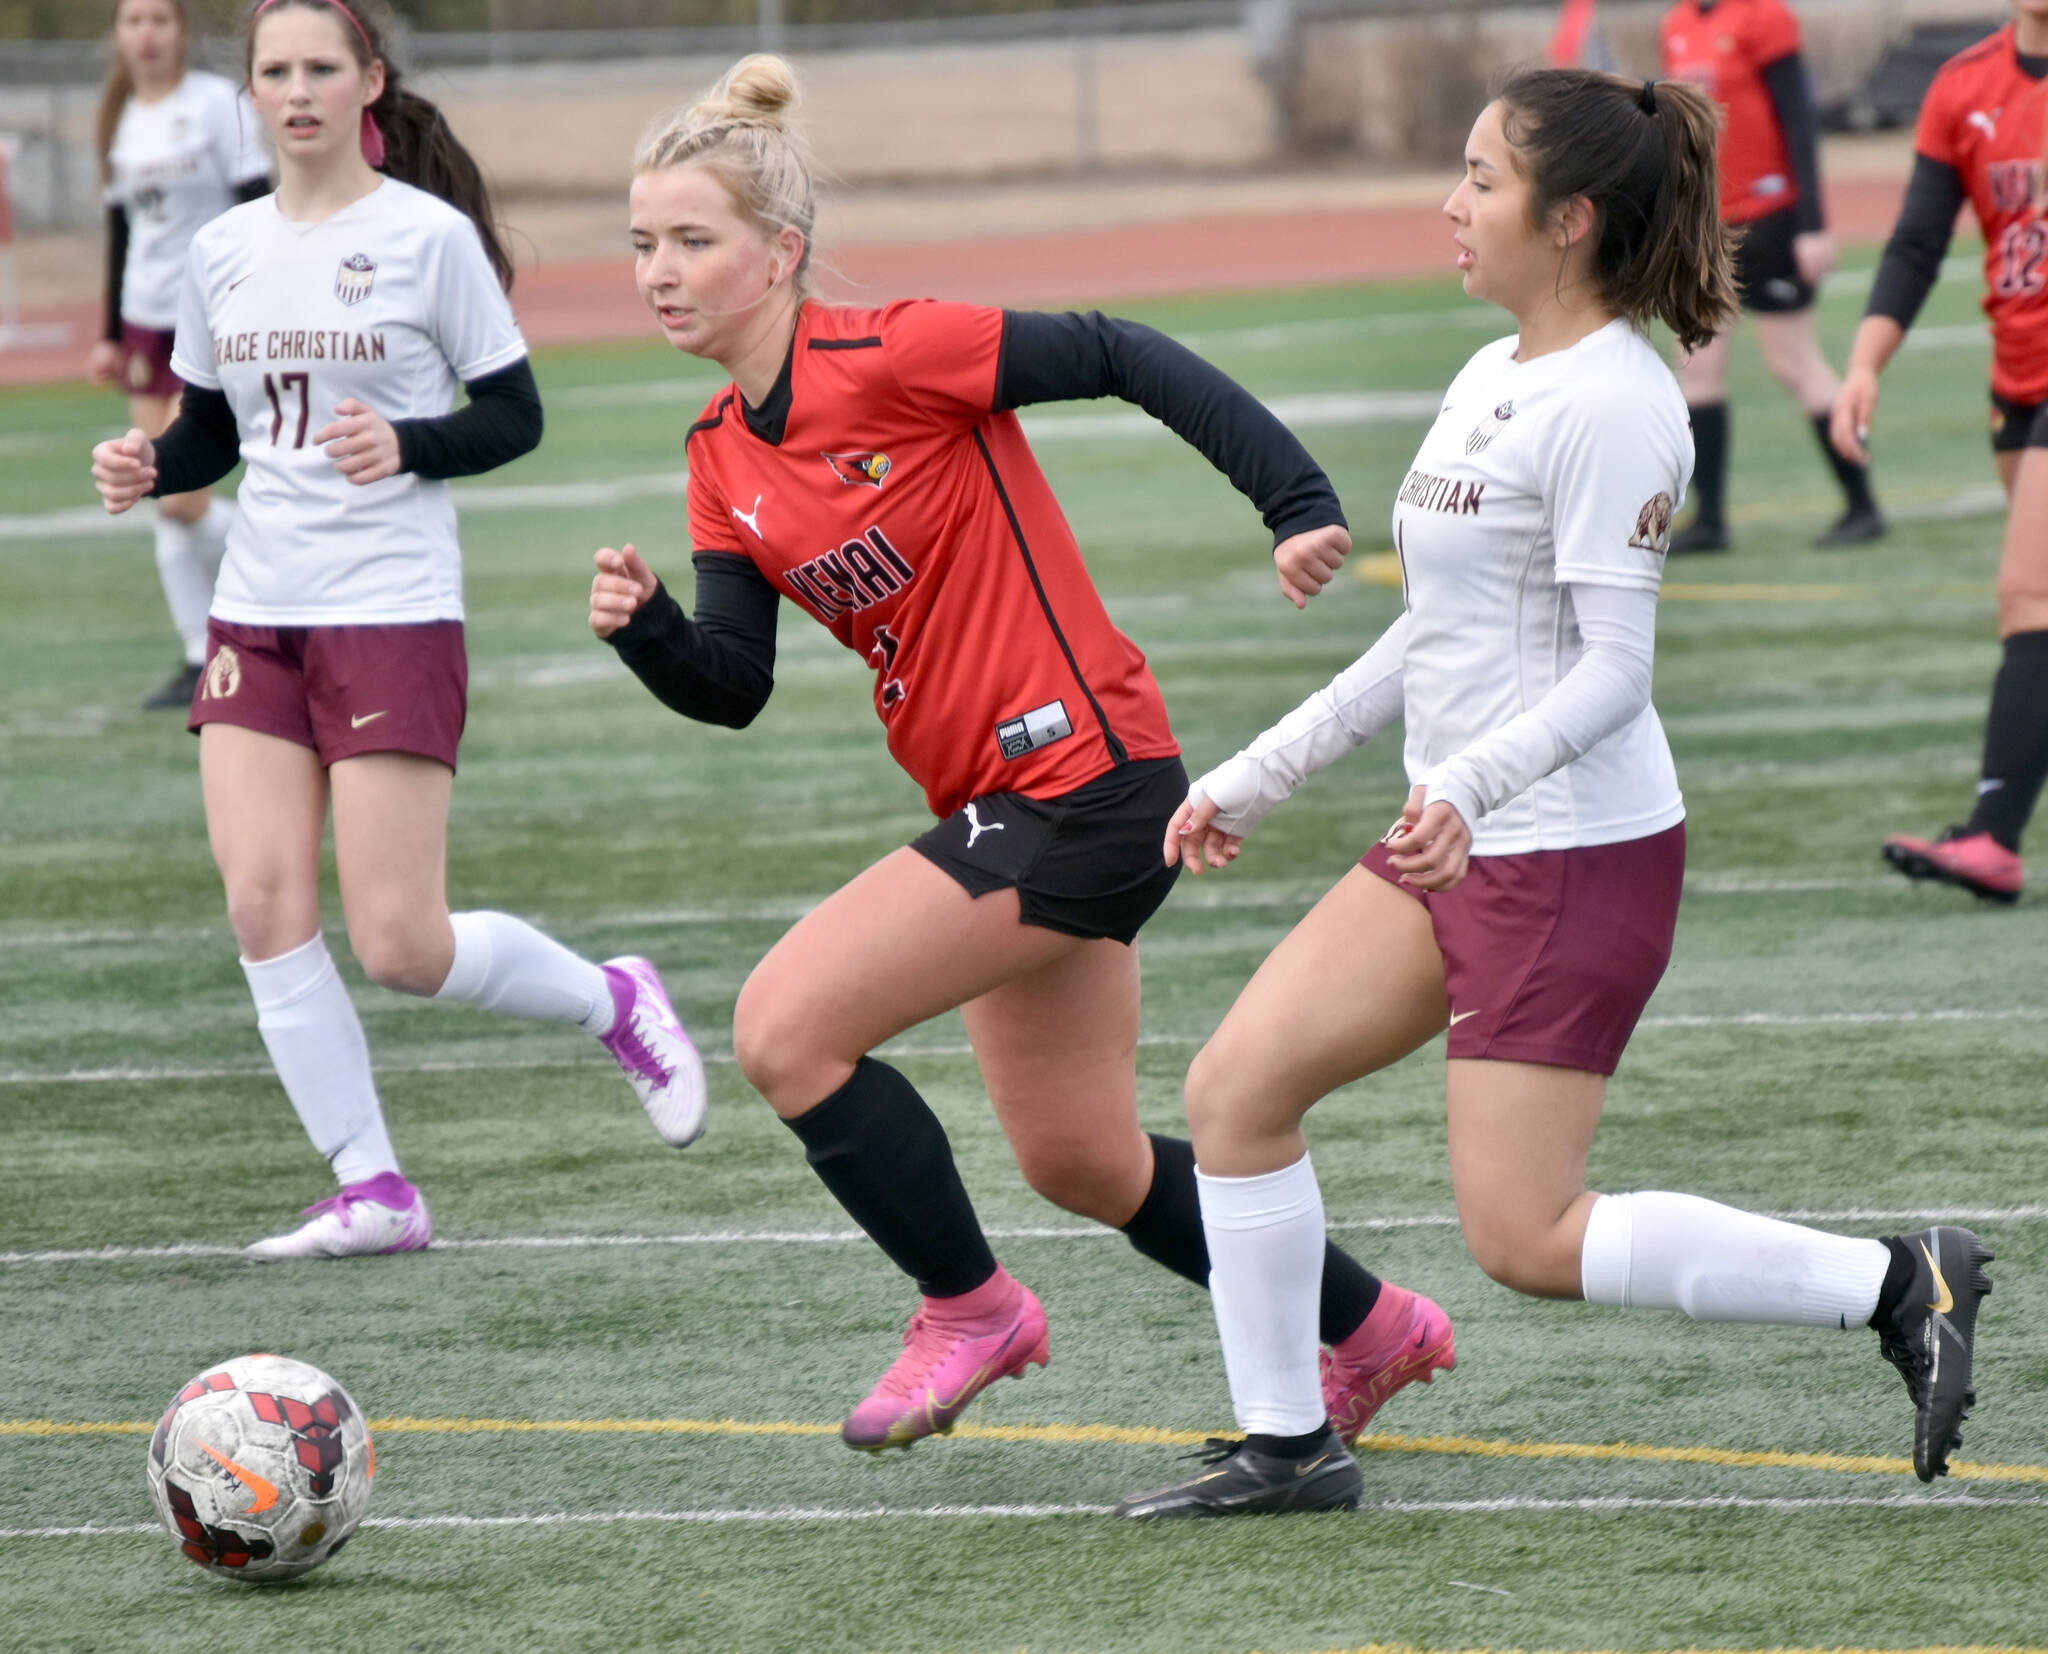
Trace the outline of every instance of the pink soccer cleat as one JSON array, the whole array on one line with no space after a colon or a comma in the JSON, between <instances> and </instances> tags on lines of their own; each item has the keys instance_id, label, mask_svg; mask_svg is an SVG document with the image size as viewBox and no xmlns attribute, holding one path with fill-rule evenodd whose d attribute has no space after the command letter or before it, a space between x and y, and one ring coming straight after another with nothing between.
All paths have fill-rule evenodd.
<instances>
[{"instance_id":1,"label":"pink soccer cleat","mask_svg":"<svg viewBox=\"0 0 2048 1654\"><path fill-rule=\"evenodd\" d=\"M842 1424L842 1439L850 1447L866 1451L908 1446L927 1435L949 1432L969 1403L997 1379L1022 1376L1027 1366L1048 1364L1049 1340L1046 1317L1036 1296L999 1269L996 1277L966 1298L997 1297L998 1306L992 1313L958 1299L924 1299L904 1334L902 1354Z\"/></svg>"},{"instance_id":2,"label":"pink soccer cleat","mask_svg":"<svg viewBox=\"0 0 2048 1654\"><path fill-rule=\"evenodd\" d=\"M345 1185L339 1193L302 1210L309 1221L294 1230L253 1243L244 1249L244 1256L254 1261L280 1261L297 1258L331 1258L398 1253L426 1249L431 1239L431 1220L423 1195L398 1172L386 1172L366 1181Z\"/></svg>"},{"instance_id":3,"label":"pink soccer cleat","mask_svg":"<svg viewBox=\"0 0 2048 1654\"><path fill-rule=\"evenodd\" d=\"M1415 1381L1430 1383L1436 1371L1450 1371L1456 1364L1452 1326L1445 1312L1430 1299L1385 1282L1371 1313L1351 1336L1321 1354L1321 1389L1330 1423L1347 1446L1355 1444L1375 1414L1398 1390Z\"/></svg>"},{"instance_id":4,"label":"pink soccer cleat","mask_svg":"<svg viewBox=\"0 0 2048 1654\"><path fill-rule=\"evenodd\" d=\"M658 1134L672 1147L684 1148L701 1136L706 1125L707 1094L702 1059L674 1012L655 967L645 958L626 956L606 962L602 968L612 993L617 1021L601 1041L619 1063Z\"/></svg>"},{"instance_id":5,"label":"pink soccer cleat","mask_svg":"<svg viewBox=\"0 0 2048 1654\"><path fill-rule=\"evenodd\" d=\"M1911 879L1944 882L1969 891L1982 899L2007 904L2017 903L2024 887L2024 867L2019 855L1998 843L1988 832L1961 835L1954 834L1932 841L1900 835L1886 839L1881 851L1885 861Z\"/></svg>"}]
</instances>

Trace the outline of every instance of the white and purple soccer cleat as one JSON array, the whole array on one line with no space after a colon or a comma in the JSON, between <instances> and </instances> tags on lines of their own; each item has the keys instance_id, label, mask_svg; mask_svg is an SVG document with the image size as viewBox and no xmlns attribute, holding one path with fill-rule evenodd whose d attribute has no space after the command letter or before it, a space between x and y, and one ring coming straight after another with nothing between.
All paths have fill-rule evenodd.
<instances>
[{"instance_id":1,"label":"white and purple soccer cleat","mask_svg":"<svg viewBox=\"0 0 2048 1654\"><path fill-rule=\"evenodd\" d=\"M339 1193L302 1210L308 1221L292 1231L258 1241L243 1249L245 1258L265 1262L302 1258L333 1258L398 1253L425 1249L431 1241L431 1218L422 1194L398 1172L385 1172L372 1179L343 1186Z\"/></svg>"},{"instance_id":2,"label":"white and purple soccer cleat","mask_svg":"<svg viewBox=\"0 0 2048 1654\"><path fill-rule=\"evenodd\" d=\"M672 1147L685 1148L703 1134L706 1125L707 1095L702 1059L673 1010L654 965L643 957L627 956L605 962L603 969L612 993L616 1017L613 1029L600 1040L618 1061L658 1134Z\"/></svg>"}]
</instances>

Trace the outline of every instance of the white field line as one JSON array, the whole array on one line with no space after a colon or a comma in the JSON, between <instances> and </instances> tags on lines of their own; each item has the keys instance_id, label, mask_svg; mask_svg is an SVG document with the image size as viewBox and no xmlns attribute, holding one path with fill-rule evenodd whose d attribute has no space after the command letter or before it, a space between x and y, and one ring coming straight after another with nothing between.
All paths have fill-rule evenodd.
<instances>
[{"instance_id":1,"label":"white field line","mask_svg":"<svg viewBox=\"0 0 2048 1654\"><path fill-rule=\"evenodd\" d=\"M1758 1011L1715 1014L1670 1014L1644 1017L1637 1025L1640 1030L1715 1028L1790 1029L1845 1026L1872 1027L1930 1024L1971 1024L2048 1021L2048 1007L2017 1007L2000 1009L1954 1008L1928 1010L1789 1013ZM134 1084L264 1077L273 1071L265 1065L118 1067L48 1071L0 1070L0 1086L54 1084ZM506 1059L378 1063L379 1074L488 1073L605 1066L603 1057ZM875 1048L878 1055L901 1058L970 1056L974 1049L964 1041L926 1044L888 1044ZM1202 1043L1208 1035L1153 1034L1141 1036L1137 1044L1149 1048L1185 1047ZM721 1066L735 1061L730 1051L708 1050L702 1053L704 1062Z\"/></svg>"},{"instance_id":2,"label":"white field line","mask_svg":"<svg viewBox=\"0 0 2048 1654\"><path fill-rule=\"evenodd\" d=\"M435 1251L554 1250L715 1246L840 1246L866 1243L867 1237L859 1230L728 1230L660 1235L512 1236L435 1240ZM2048 1220L2048 1204L2004 1207L1961 1207L1909 1209L1850 1208L1833 1210L1795 1209L1758 1214L1787 1221L1814 1223L1868 1223L1897 1220L1949 1223L2012 1223ZM0 1253L0 1266L241 1256L240 1247L206 1243L183 1243L163 1246L123 1246ZM1333 1232L1378 1233L1458 1227L1456 1214L1416 1214L1387 1217L1327 1220L1326 1227ZM990 1226L985 1232L992 1241L1114 1239L1119 1232L1099 1225Z\"/></svg>"},{"instance_id":3,"label":"white field line","mask_svg":"<svg viewBox=\"0 0 2048 1654\"><path fill-rule=\"evenodd\" d=\"M623 1510L604 1512L556 1512L486 1517L458 1514L411 1517L368 1517L361 1525L363 1530L511 1529L638 1524L696 1525L853 1522L883 1519L1029 1519L1110 1515L1108 1505L993 1504L837 1508L794 1506L715 1510ZM1773 1512L1827 1509L1931 1510L2048 1507L2048 1497L1957 1494L1924 1494L1757 1497L1752 1496L1521 1498L1420 1501L1371 1501L1359 1505L1358 1515L1537 1514L1723 1510ZM160 1533L156 1523L97 1526L0 1528L0 1540L126 1537Z\"/></svg>"}]
</instances>

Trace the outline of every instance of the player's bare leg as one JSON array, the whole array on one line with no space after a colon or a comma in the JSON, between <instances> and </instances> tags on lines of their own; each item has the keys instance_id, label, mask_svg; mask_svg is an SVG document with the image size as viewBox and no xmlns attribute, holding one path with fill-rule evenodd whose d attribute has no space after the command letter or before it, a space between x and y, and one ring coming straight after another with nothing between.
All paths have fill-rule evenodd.
<instances>
[{"instance_id":1,"label":"player's bare leg","mask_svg":"<svg viewBox=\"0 0 2048 1654\"><path fill-rule=\"evenodd\" d=\"M329 796L328 777L311 748L233 725L212 722L201 729L201 775L211 846L226 889L229 916L258 1013L258 1026L280 1079L312 1143L334 1168L342 1192L304 1210L305 1224L252 1244L247 1255L262 1261L416 1249L426 1244L431 1228L425 1205L401 1175L385 1129L359 1021L320 934L319 853Z\"/></svg>"},{"instance_id":2,"label":"player's bare leg","mask_svg":"<svg viewBox=\"0 0 2048 1654\"><path fill-rule=\"evenodd\" d=\"M1517 1062L1454 1060L1447 1064L1449 1160L1459 1217L1469 1251L1483 1270L1496 1281L1531 1296L1570 1299L1582 1297L1580 1269L1587 1215L1595 1198L1585 1187L1586 1160L1604 1102L1606 1077L1581 1070Z\"/></svg>"},{"instance_id":3,"label":"player's bare leg","mask_svg":"<svg viewBox=\"0 0 2048 1654\"><path fill-rule=\"evenodd\" d=\"M2048 769L2048 605L2048 449L2028 448L1996 455L2010 502L1996 588L2002 659L1993 684L1975 804L1969 819L1934 838L1895 834L1882 846L1884 860L1908 877L1951 884L1990 902L2016 903L2026 884L2020 846Z\"/></svg>"},{"instance_id":4,"label":"player's bare leg","mask_svg":"<svg viewBox=\"0 0 2048 1654\"><path fill-rule=\"evenodd\" d=\"M1757 314L1755 318L1758 342L1767 368L1800 406L1814 428L1823 455L1844 494L1844 513L1815 541L1818 546L1832 548L1866 543L1882 536L1888 527L1871 494L1867 467L1838 454L1828 435L1829 420L1841 382L1819 347L1812 306L1793 312Z\"/></svg>"},{"instance_id":5,"label":"player's bare leg","mask_svg":"<svg viewBox=\"0 0 2048 1654\"><path fill-rule=\"evenodd\" d=\"M446 893L446 838L454 772L434 758L382 751L340 760L331 769L336 859L352 949L372 981L397 991L468 1004L507 1015L575 1024L601 1040L616 1058L656 1129L673 1147L687 1146L704 1129L706 1094L700 1056L677 1019L651 962L631 956L600 965L586 960L513 915L490 911L450 913Z\"/></svg>"}]
</instances>

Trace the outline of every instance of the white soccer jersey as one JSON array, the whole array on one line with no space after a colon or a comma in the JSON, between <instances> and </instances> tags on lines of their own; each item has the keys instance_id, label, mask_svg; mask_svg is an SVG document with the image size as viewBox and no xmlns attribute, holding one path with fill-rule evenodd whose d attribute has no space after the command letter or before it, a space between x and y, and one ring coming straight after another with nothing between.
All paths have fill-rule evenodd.
<instances>
[{"instance_id":1,"label":"white soccer jersey","mask_svg":"<svg viewBox=\"0 0 2048 1654\"><path fill-rule=\"evenodd\" d=\"M204 228L193 242L173 358L173 370L191 386L225 391L238 420L245 474L211 613L224 621L267 626L403 623L463 618L455 510L446 485L406 473L361 487L346 480L313 438L351 397L391 421L449 414L458 385L512 366L528 352L474 224L434 195L387 178L373 192L319 224L284 219L273 195L231 210Z\"/></svg>"},{"instance_id":2,"label":"white soccer jersey","mask_svg":"<svg viewBox=\"0 0 2048 1654\"><path fill-rule=\"evenodd\" d=\"M1669 525L1692 473L1693 449L1683 396L1655 349L1626 319L1619 319L1568 349L1518 364L1512 336L1483 347L1460 372L1400 491L1393 519L1409 621L1402 676L1406 769L1412 784L1427 782L1450 760L1540 702L1584 652L1568 584L1579 583L1655 592L1661 583ZM1646 706L1632 721L1471 823L1474 854L1499 855L1626 841L1675 826L1684 814L1668 744L1653 708Z\"/></svg>"},{"instance_id":3,"label":"white soccer jersey","mask_svg":"<svg viewBox=\"0 0 2048 1654\"><path fill-rule=\"evenodd\" d=\"M121 319L142 327L168 331L176 323L187 252L194 233L233 204L235 187L267 176L270 166L260 121L241 90L221 76L190 70L170 94L150 104L129 98L110 146L106 204L125 208L130 232L121 286Z\"/></svg>"}]
</instances>

